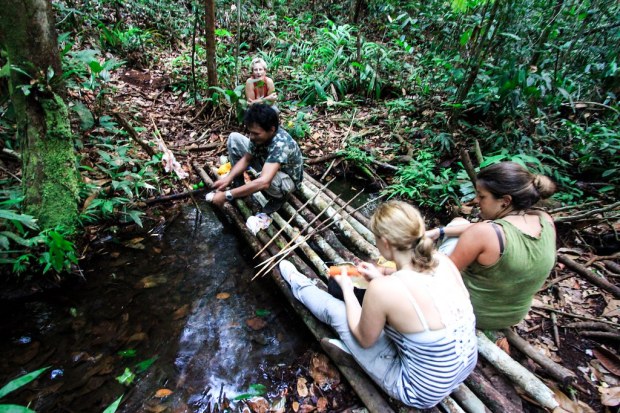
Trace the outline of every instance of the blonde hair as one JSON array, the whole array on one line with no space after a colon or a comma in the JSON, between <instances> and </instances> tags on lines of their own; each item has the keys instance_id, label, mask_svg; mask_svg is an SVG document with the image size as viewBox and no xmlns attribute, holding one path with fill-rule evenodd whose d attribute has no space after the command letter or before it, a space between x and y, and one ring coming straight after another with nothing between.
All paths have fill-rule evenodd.
<instances>
[{"instance_id":1,"label":"blonde hair","mask_svg":"<svg viewBox=\"0 0 620 413\"><path fill-rule=\"evenodd\" d=\"M425 226L424 221L419 211L411 205L401 201L389 201L379 206L376 210L371 219L370 228L377 238L382 237L386 239L392 246L401 251L412 250L412 263L417 270L424 272L432 269L436 267L438 263L434 256L434 245L432 240L425 235Z\"/></svg>"},{"instance_id":2,"label":"blonde hair","mask_svg":"<svg viewBox=\"0 0 620 413\"><path fill-rule=\"evenodd\" d=\"M267 65L263 58L257 57L258 58L254 58L251 63L251 69L253 69L256 64L261 64L267 71Z\"/></svg>"}]
</instances>

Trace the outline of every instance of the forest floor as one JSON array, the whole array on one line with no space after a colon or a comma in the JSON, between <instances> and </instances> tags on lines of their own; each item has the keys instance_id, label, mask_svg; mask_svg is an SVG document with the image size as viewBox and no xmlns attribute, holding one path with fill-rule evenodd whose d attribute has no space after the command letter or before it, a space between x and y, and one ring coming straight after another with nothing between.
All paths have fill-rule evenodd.
<instances>
[{"instance_id":1,"label":"forest floor","mask_svg":"<svg viewBox=\"0 0 620 413\"><path fill-rule=\"evenodd\" d=\"M511 347L507 341L498 336L498 343L515 358L540 376L551 387L557 390L563 409L574 412L612 411L604 405L612 405L620 396L620 359L618 355L620 308L620 297L594 285L559 262L536 298L531 312L514 330L545 356L575 373L577 381L568 388L550 378L546 371ZM217 167L219 155L225 155L227 137L230 132L242 130L230 108L218 107L210 112L186 105L183 96L173 93L170 86L171 80L165 67L146 70L120 69L113 80L116 90L113 100L113 109L123 114L133 125L147 128L140 136L147 141L157 128L158 132L189 174L191 183L199 183L199 178L192 173L192 161ZM362 136L368 146L386 164L402 155L398 142L385 124L386 108L378 105L344 111L337 108L291 108L281 104L282 125L285 129L294 125L299 109L312 114L307 123L310 127L306 138L299 142L302 150L310 164L306 172L317 178L322 177L333 159L315 163L311 160L341 151L350 135ZM618 252L601 252L593 247L594 243L605 245L597 236L597 226L595 220L575 225L569 222L558 224L559 253L601 272L617 284ZM336 398L335 394L349 391L347 387L340 387L335 393L311 394L298 398L298 411L323 410L342 402L322 399ZM337 167L330 169L329 174L355 173L346 167L346 162L337 159ZM383 169L379 166L377 182L390 182L392 173L389 168ZM177 187L168 187L167 194L186 191L191 185L182 186L177 182ZM517 398L518 390L505 385L502 389ZM298 378L291 376L290 391L295 392ZM525 411L537 411L535 404L528 404ZM568 215L571 211L554 213L555 218ZM292 373L298 366L291 366ZM307 358L299 362L309 363Z\"/></svg>"}]
</instances>

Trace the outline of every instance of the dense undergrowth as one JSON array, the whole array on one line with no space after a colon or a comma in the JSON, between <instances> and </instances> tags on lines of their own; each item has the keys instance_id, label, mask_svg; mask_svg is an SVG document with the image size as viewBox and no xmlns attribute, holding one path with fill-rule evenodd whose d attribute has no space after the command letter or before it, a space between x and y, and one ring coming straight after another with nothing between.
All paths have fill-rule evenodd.
<instances>
[{"instance_id":1,"label":"dense undergrowth","mask_svg":"<svg viewBox=\"0 0 620 413\"><path fill-rule=\"evenodd\" d=\"M313 133L312 121L321 115L338 113L353 121L360 107L371 114L360 123L380 125L379 138L388 145L392 153L378 153L364 136L352 136L342 148L349 164L368 169L374 161L389 162L398 168L385 191L436 210L470 199L474 191L457 159L461 150L481 154L478 166L505 159L514 159L554 178L560 186L557 202L578 203L593 199L616 199L620 180L618 95L620 88L617 47L620 37L620 6L614 1L565 2L523 1L487 2L483 1L363 2L360 14L354 12L357 2L247 2L239 6L218 2L216 40L218 87L208 88L202 3L153 0L75 2L66 0L53 2L69 102L74 120L75 144L83 179L81 217L82 224L132 222L141 226L143 214L136 202L179 184L161 173L160 156L145 160L111 114L116 96L111 78L118 67L163 68L170 76L169 90L181 97L189 107L210 104L215 115L238 117L245 106L242 86L250 60L258 54L268 62L270 75L276 80L282 110L289 114L286 126L301 143ZM60 228L39 230L33 218L20 214L20 175L4 172L2 186L0 262L16 274L51 270L60 273L75 265L77 255L70 239L78 239ZM2 86L0 132L4 149L21 152L15 136L13 111L4 82ZM41 78L22 88L39 87L51 79ZM10 69L3 60L2 82Z\"/></svg>"}]
</instances>

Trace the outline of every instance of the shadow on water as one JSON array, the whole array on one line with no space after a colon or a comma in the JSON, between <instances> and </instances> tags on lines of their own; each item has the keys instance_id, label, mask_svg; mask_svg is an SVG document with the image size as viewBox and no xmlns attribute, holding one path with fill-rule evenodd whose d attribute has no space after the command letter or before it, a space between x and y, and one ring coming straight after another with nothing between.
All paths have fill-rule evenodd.
<instances>
[{"instance_id":1,"label":"shadow on water","mask_svg":"<svg viewBox=\"0 0 620 413\"><path fill-rule=\"evenodd\" d=\"M279 391L278 368L290 364L307 350L314 342L268 278L250 282L253 273L246 248L209 208L204 207L204 216L188 207L160 240L154 237L134 240L108 248L84 268L86 281L23 301L0 303L2 310L0 349L3 355L0 364L0 386L23 373L50 365L50 370L33 384L4 398L2 402L28 404L37 411L100 412L121 394L125 394L119 411L184 411L207 412L222 391L229 399L246 392L252 384L264 384L272 395ZM122 385L117 378L125 373L137 374L130 385ZM173 393L163 399L155 397L156 390L169 389ZM154 362L146 371L139 373L142 361Z\"/></svg>"}]
</instances>

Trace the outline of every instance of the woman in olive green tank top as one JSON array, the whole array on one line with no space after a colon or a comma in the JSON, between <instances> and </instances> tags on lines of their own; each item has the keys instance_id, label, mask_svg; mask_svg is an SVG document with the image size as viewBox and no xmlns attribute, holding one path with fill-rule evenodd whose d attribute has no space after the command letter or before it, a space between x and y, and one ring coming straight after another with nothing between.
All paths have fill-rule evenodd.
<instances>
[{"instance_id":1,"label":"woman in olive green tank top","mask_svg":"<svg viewBox=\"0 0 620 413\"><path fill-rule=\"evenodd\" d=\"M503 162L484 168L477 176L475 202L479 205L482 222L473 224L461 218L457 218L445 227L432 229L426 233L429 237L443 241L439 250L447 254L461 271L465 284L469 291L476 318L477 327L483 329L497 329L509 327L521 321L529 310L533 296L543 284L555 264L556 254L555 230L552 218L542 211L532 210L532 206L542 199L550 197L555 191L555 185L547 176L531 174L525 167L513 162Z\"/></svg>"}]
</instances>

